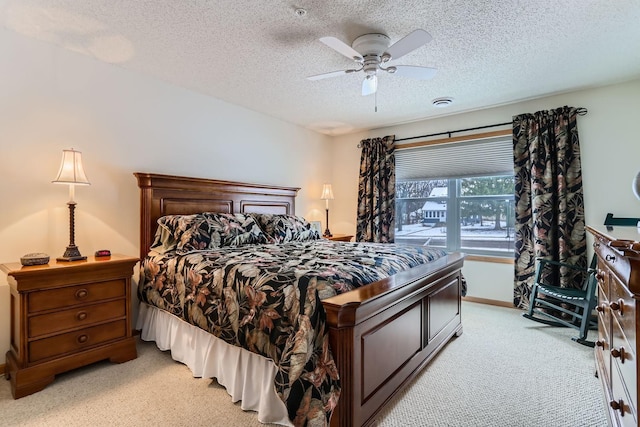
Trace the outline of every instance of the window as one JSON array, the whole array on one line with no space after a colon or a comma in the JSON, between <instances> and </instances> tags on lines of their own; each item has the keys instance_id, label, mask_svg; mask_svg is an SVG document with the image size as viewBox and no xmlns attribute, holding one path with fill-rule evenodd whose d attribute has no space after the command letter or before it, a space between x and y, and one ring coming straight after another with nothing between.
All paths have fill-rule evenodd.
<instances>
[{"instance_id":1,"label":"window","mask_svg":"<svg viewBox=\"0 0 640 427\"><path fill-rule=\"evenodd\" d=\"M453 251L494 256L512 256L514 249L514 239L513 228L515 219L513 163L510 137L504 136L487 141L471 140L464 143L421 147L404 150L400 148L396 153L396 222L395 241L400 243L425 244Z\"/></svg>"}]
</instances>

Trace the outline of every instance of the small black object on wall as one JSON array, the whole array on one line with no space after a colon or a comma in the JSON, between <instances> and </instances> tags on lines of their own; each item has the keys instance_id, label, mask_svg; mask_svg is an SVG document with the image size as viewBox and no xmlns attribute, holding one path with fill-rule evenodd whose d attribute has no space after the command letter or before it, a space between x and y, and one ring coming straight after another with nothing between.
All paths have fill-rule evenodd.
<instances>
[{"instance_id":1,"label":"small black object on wall","mask_svg":"<svg viewBox=\"0 0 640 427\"><path fill-rule=\"evenodd\" d=\"M607 213L604 223L608 230L614 226L637 226L640 221L640 218L614 218L613 213Z\"/></svg>"}]
</instances>

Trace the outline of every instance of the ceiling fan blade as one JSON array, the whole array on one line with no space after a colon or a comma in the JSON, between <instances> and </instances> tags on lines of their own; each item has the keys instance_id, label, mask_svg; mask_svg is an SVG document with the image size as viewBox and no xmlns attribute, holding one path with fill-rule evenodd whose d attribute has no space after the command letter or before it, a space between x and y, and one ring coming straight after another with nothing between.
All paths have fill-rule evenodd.
<instances>
[{"instance_id":1,"label":"ceiling fan blade","mask_svg":"<svg viewBox=\"0 0 640 427\"><path fill-rule=\"evenodd\" d=\"M392 59L397 59L414 50L422 46L432 40L432 36L424 30L420 29L416 29L392 45L387 49L386 53L390 55Z\"/></svg>"},{"instance_id":2,"label":"ceiling fan blade","mask_svg":"<svg viewBox=\"0 0 640 427\"><path fill-rule=\"evenodd\" d=\"M362 55L351 47L340 40L334 37L323 37L319 39L319 40L326 45L331 48L335 50L348 58L349 58L358 62L363 60Z\"/></svg>"},{"instance_id":3,"label":"ceiling fan blade","mask_svg":"<svg viewBox=\"0 0 640 427\"><path fill-rule=\"evenodd\" d=\"M396 70L393 74L416 79L425 80L431 79L435 76L437 72L436 68L416 66L400 65L395 66Z\"/></svg>"},{"instance_id":4,"label":"ceiling fan blade","mask_svg":"<svg viewBox=\"0 0 640 427\"><path fill-rule=\"evenodd\" d=\"M306 77L309 80L315 81L318 80L335 77L353 72L355 70L341 70L332 72Z\"/></svg>"},{"instance_id":5,"label":"ceiling fan blade","mask_svg":"<svg viewBox=\"0 0 640 427\"><path fill-rule=\"evenodd\" d=\"M373 75L367 75L363 81L362 88L362 96L367 96L376 92L377 90L377 77L374 73Z\"/></svg>"}]
</instances>

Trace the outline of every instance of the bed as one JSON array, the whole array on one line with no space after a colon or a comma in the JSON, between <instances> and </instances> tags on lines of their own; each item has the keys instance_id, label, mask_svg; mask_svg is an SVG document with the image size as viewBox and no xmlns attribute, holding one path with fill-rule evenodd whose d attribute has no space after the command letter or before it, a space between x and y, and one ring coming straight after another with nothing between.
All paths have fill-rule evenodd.
<instances>
[{"instance_id":1,"label":"bed","mask_svg":"<svg viewBox=\"0 0 640 427\"><path fill-rule=\"evenodd\" d=\"M314 287L304 302L310 320L292 333L299 337L302 329L316 331L306 344L319 348L315 356L306 358L305 375L308 383L318 383L306 394L304 389L293 406L288 402L294 386L281 386L283 368L273 359L269 344L250 342L253 348L268 349L266 357L227 343L206 332L207 327L198 327L181 320L179 314L142 302L137 323L142 339L155 341L161 350L171 350L173 358L188 365L196 377L214 377L226 388L234 401L240 400L242 409L257 410L259 421L290 425L325 425L330 417L331 426L358 426L371 424L382 407L443 349L450 339L462 333L461 306L463 254L452 253L354 289L320 299ZM295 198L299 188L271 186L147 173L135 173L140 191L140 228L141 284L148 266L163 262L151 257L149 251L157 237L158 221L161 217L199 214L206 212L274 216L295 214ZM197 252L196 256L187 254L175 271L182 271L188 259L201 266L213 263L221 255ZM334 245L346 245L345 254L356 249L357 243L329 242L323 240L314 245L332 253ZM260 324L269 335L274 330L269 320L285 316L275 313ZM294 253L297 247L291 242L284 252ZM228 257L237 257L237 252L222 254ZM305 253L307 247L298 249Z\"/></svg>"}]
</instances>

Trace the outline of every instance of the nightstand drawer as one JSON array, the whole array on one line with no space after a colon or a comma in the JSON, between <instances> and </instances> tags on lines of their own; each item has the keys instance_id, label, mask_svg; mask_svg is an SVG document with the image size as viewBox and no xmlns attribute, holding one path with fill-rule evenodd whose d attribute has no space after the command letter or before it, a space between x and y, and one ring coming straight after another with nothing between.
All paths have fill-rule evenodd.
<instances>
[{"instance_id":1,"label":"nightstand drawer","mask_svg":"<svg viewBox=\"0 0 640 427\"><path fill-rule=\"evenodd\" d=\"M94 302L112 298L124 297L126 295L125 284L126 280L112 280L107 281L42 291L30 292L28 300L28 311L32 313L51 309L60 308L86 303Z\"/></svg>"},{"instance_id":2,"label":"nightstand drawer","mask_svg":"<svg viewBox=\"0 0 640 427\"><path fill-rule=\"evenodd\" d=\"M125 299L121 299L104 303L89 305L31 317L29 319L28 337L32 338L73 328L94 324L112 319L116 319L124 317L126 313Z\"/></svg>"},{"instance_id":3,"label":"nightstand drawer","mask_svg":"<svg viewBox=\"0 0 640 427\"><path fill-rule=\"evenodd\" d=\"M41 360L77 351L119 338L127 337L126 324L125 320L122 320L67 333L44 339L33 341L29 343L29 362L32 363Z\"/></svg>"}]
</instances>

